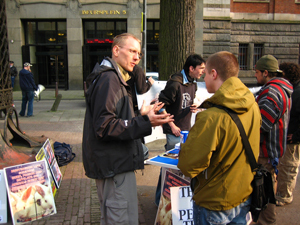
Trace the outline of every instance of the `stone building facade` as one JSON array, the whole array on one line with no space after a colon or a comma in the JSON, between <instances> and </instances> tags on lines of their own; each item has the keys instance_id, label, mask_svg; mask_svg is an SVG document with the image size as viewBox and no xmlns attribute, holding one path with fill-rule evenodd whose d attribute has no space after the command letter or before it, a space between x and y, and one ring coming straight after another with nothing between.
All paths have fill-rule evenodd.
<instances>
[{"instance_id":1,"label":"stone building facade","mask_svg":"<svg viewBox=\"0 0 300 225\"><path fill-rule=\"evenodd\" d=\"M19 71L22 67L23 63L29 61L33 64L32 70L35 76L36 83L40 83L49 88L53 88L57 85L61 88L74 90L83 88L85 79L92 69L94 64L105 56L109 56L111 41L116 34L129 31L142 39L141 27L143 4L143 0L6 0L7 21L10 59L14 61ZM196 0L196 35L195 48L197 53L202 54L206 59L210 54L223 50L231 51L238 57L241 69L240 78L246 83L251 85L255 83L253 68L257 59L265 54L272 54L279 59L279 62L290 61L298 63L299 59L300 27L300 0ZM158 71L158 53L160 0L147 0L146 12L147 22L147 71ZM19 89L17 84L14 89Z\"/></svg>"}]
</instances>

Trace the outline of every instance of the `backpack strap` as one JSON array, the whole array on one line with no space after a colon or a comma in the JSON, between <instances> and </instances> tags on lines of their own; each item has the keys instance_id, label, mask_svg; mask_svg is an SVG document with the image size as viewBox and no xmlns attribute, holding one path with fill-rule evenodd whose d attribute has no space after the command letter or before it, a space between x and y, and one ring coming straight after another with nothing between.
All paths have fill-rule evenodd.
<instances>
[{"instance_id":1,"label":"backpack strap","mask_svg":"<svg viewBox=\"0 0 300 225\"><path fill-rule=\"evenodd\" d=\"M252 170L253 172L257 167L258 169L258 165L255 158L250 144L248 138L246 134L243 126L239 118L236 113L232 110L226 107L218 105L214 105L214 107L216 107L222 109L227 112L236 124L240 132L240 133L245 150L247 156Z\"/></svg>"}]
</instances>

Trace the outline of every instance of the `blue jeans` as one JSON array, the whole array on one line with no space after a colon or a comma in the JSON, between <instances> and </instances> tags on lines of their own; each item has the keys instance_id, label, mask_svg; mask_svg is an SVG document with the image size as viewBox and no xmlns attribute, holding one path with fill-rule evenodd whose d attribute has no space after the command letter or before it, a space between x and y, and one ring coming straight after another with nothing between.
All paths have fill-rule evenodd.
<instances>
[{"instance_id":1,"label":"blue jeans","mask_svg":"<svg viewBox=\"0 0 300 225\"><path fill-rule=\"evenodd\" d=\"M167 143L165 145L165 150L167 151L172 149L175 148L175 144L179 143L180 141L180 136L178 136L178 137L172 134L166 134L166 139Z\"/></svg>"},{"instance_id":2,"label":"blue jeans","mask_svg":"<svg viewBox=\"0 0 300 225\"><path fill-rule=\"evenodd\" d=\"M197 205L193 201L193 213L194 225L213 225L217 224L220 225L233 224L246 225L247 223L246 218L246 214L249 212L250 208L251 200L251 196L246 202L242 203L234 208L228 210L222 211L212 211Z\"/></svg>"},{"instance_id":3,"label":"blue jeans","mask_svg":"<svg viewBox=\"0 0 300 225\"><path fill-rule=\"evenodd\" d=\"M33 114L33 107L34 95L34 91L22 91L22 105L21 110L19 114L20 116L24 116L25 114L27 103L28 101L28 105L27 116L32 116Z\"/></svg>"},{"instance_id":4,"label":"blue jeans","mask_svg":"<svg viewBox=\"0 0 300 225\"><path fill-rule=\"evenodd\" d=\"M12 88L14 88L15 76L11 76L11 82Z\"/></svg>"}]
</instances>

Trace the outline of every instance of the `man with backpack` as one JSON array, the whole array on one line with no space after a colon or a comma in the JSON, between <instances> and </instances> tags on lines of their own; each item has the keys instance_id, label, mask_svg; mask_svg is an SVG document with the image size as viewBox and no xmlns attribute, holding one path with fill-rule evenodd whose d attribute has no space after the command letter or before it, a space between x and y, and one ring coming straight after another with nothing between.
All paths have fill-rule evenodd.
<instances>
[{"instance_id":1,"label":"man with backpack","mask_svg":"<svg viewBox=\"0 0 300 225\"><path fill-rule=\"evenodd\" d=\"M247 224L246 215L250 209L252 188L251 183L254 177L237 125L226 111L217 107L228 108L237 114L244 128L250 144L252 148L255 159L258 159L259 149L259 133L261 118L259 108L252 93L241 81L238 77L239 65L236 57L230 52L222 51L212 55L206 60L205 75L204 79L208 93L214 93L214 95L202 103L200 107L207 109L197 114L195 123L191 129L185 143L181 145L181 149L179 155L178 167L184 175L192 178L191 185L193 192L193 216L195 225L206 225L217 224L221 225L234 224Z\"/></svg>"},{"instance_id":2,"label":"man with backpack","mask_svg":"<svg viewBox=\"0 0 300 225\"><path fill-rule=\"evenodd\" d=\"M282 77L282 72L279 68L277 59L271 55L265 55L257 61L255 69L255 76L259 85L263 85L256 95L256 100L259 106L262 117L262 122L260 130L260 152L258 160L258 164L262 164L273 176L274 187L274 191L276 194L276 176L278 172L277 167L279 160L283 155L285 151L291 105L291 96L293 91L293 87L287 80ZM260 213L257 223L261 225L272 224L276 224L276 214L275 210L276 206L275 204L268 204L266 209Z\"/></svg>"}]
</instances>

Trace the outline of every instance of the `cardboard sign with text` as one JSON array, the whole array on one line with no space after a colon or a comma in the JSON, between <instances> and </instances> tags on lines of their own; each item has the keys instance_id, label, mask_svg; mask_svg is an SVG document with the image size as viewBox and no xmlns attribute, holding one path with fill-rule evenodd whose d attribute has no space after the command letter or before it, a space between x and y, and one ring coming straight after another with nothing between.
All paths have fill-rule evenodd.
<instances>
[{"instance_id":1,"label":"cardboard sign with text","mask_svg":"<svg viewBox=\"0 0 300 225\"><path fill-rule=\"evenodd\" d=\"M171 199L172 215L172 219L173 225L193 225L193 205L192 196L193 194L191 189L190 186L182 186L178 187L171 187Z\"/></svg>"}]
</instances>

